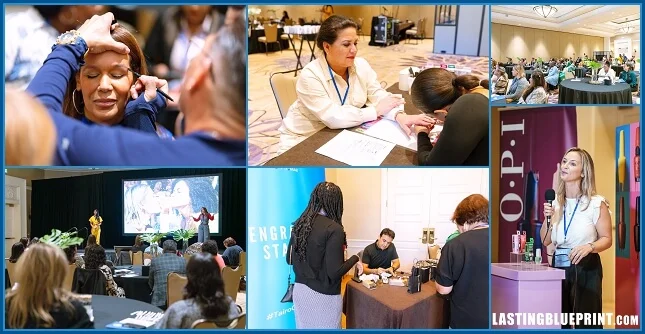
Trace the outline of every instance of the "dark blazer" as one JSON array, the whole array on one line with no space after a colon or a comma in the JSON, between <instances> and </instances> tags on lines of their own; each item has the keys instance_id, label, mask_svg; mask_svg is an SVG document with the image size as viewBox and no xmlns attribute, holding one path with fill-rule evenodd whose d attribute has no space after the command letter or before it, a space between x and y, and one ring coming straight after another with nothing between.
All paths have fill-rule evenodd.
<instances>
[{"instance_id":1,"label":"dark blazer","mask_svg":"<svg viewBox=\"0 0 645 334\"><path fill-rule=\"evenodd\" d=\"M178 256L174 253L165 253L159 257L152 259L150 267L149 280L149 284L153 291L151 305L166 307L167 299L167 277L170 272L174 272L185 275L186 271L186 262L184 258Z\"/></svg>"},{"instance_id":2,"label":"dark blazer","mask_svg":"<svg viewBox=\"0 0 645 334\"><path fill-rule=\"evenodd\" d=\"M313 290L326 295L339 295L341 291L341 283L343 275L349 271L359 260L358 256L354 255L344 262L344 255L345 233L343 227L339 224L324 216L319 215L314 219L311 232L307 239L306 255L306 259L301 259L294 249L293 256L293 263L289 251L287 257L287 262L292 263L295 275L295 282L306 285ZM293 233L289 245L290 251L295 239Z\"/></svg>"}]
</instances>

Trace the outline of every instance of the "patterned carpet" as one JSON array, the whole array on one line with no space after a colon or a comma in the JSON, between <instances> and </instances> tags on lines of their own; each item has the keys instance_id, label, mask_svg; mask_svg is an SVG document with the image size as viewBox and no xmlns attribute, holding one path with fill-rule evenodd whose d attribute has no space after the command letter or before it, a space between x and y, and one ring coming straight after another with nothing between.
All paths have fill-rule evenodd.
<instances>
[{"instance_id":1,"label":"patterned carpet","mask_svg":"<svg viewBox=\"0 0 645 334\"><path fill-rule=\"evenodd\" d=\"M276 102L269 83L269 78L272 73L296 69L296 58L293 50L289 49L282 52L251 54L249 60L249 165L261 165L276 156L279 140L279 130L281 119ZM436 65L445 64L456 64L460 67L468 67L472 69L472 74L482 78L488 78L488 58L482 57L474 57L456 56L432 53L433 45L432 40L426 40L416 45L403 43L385 48L368 45L369 37L365 36L363 40L359 41L358 56L365 58L376 72L383 87L386 88L398 82L398 72L405 67L414 66L420 67L432 64ZM310 61L311 53L305 43L301 57L304 66ZM300 46L296 40L296 48Z\"/></svg>"}]
</instances>

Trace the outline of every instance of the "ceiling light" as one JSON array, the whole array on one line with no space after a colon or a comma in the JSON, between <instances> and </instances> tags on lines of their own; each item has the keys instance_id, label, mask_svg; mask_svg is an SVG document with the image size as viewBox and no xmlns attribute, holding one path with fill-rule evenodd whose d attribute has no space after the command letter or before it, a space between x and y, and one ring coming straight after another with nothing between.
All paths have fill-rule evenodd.
<instances>
[{"instance_id":1,"label":"ceiling light","mask_svg":"<svg viewBox=\"0 0 645 334\"><path fill-rule=\"evenodd\" d=\"M549 5L541 5L533 7L533 11L544 18L546 18L551 15L556 13L558 9L553 6Z\"/></svg>"},{"instance_id":2,"label":"ceiling light","mask_svg":"<svg viewBox=\"0 0 645 334\"><path fill-rule=\"evenodd\" d=\"M626 17L625 22L619 29L619 33L620 32L624 34L630 33L633 29L633 27L629 25L627 21L628 19Z\"/></svg>"}]
</instances>

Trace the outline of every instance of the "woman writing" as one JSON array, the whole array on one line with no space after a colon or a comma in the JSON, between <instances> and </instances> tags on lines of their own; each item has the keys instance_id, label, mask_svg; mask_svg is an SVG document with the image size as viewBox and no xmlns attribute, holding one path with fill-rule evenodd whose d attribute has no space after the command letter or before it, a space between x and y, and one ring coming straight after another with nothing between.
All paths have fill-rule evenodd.
<instances>
[{"instance_id":1,"label":"woman writing","mask_svg":"<svg viewBox=\"0 0 645 334\"><path fill-rule=\"evenodd\" d=\"M101 227L103 220L99 213L98 209L95 209L94 212L93 216L90 217L89 220L91 227L91 233L96 239L96 243L100 245L100 241Z\"/></svg>"},{"instance_id":2,"label":"woman writing","mask_svg":"<svg viewBox=\"0 0 645 334\"><path fill-rule=\"evenodd\" d=\"M409 128L412 124L431 125L431 119L424 115L410 116L396 110L405 102L400 96L393 95L382 88L374 70L370 66L365 59L357 57L358 36L356 23L345 16L333 15L322 23L315 43L324 54L303 68L296 85L297 100L291 106L280 127L281 136L279 153L282 153L323 128L340 129L354 127L382 116L399 123L406 132L410 132Z\"/></svg>"},{"instance_id":3,"label":"woman writing","mask_svg":"<svg viewBox=\"0 0 645 334\"><path fill-rule=\"evenodd\" d=\"M433 114L440 119L445 117L443 128L436 144L432 144L429 137L430 127L416 125L415 129L417 133L417 155L419 165L463 165L488 166L488 80L481 81L474 75L464 75L458 76L447 70L439 68L431 68L420 72L413 82L411 89L411 95L414 105L425 114Z\"/></svg>"},{"instance_id":4,"label":"woman writing","mask_svg":"<svg viewBox=\"0 0 645 334\"><path fill-rule=\"evenodd\" d=\"M603 271L599 254L612 246L612 226L608 202L601 196L596 193L594 163L588 152L579 148L572 148L567 151L558 167L556 198L552 205L544 203L544 217L552 217L552 226L543 225L540 232L544 246L556 245L551 266L565 270L565 277L562 288L562 313L597 314L602 312L602 283ZM601 329L603 325L577 325L576 328L590 328ZM568 324L562 328L571 328Z\"/></svg>"},{"instance_id":5,"label":"woman writing","mask_svg":"<svg viewBox=\"0 0 645 334\"><path fill-rule=\"evenodd\" d=\"M200 222L198 229L198 242L202 243L210 239L209 222L215 219L214 215L209 213L206 207L202 207L199 217L196 218L192 217L195 222Z\"/></svg>"},{"instance_id":6,"label":"woman writing","mask_svg":"<svg viewBox=\"0 0 645 334\"><path fill-rule=\"evenodd\" d=\"M44 243L40 243L31 246L19 260L16 267L16 286L7 292L5 302L5 323L7 328L15 329L36 328L55 328L59 329L82 328L94 328L94 325L90 319L83 305L79 302L72 299L72 293L63 287L68 267L68 261L65 254L60 248Z\"/></svg>"},{"instance_id":7,"label":"woman writing","mask_svg":"<svg viewBox=\"0 0 645 334\"><path fill-rule=\"evenodd\" d=\"M337 185L327 182L321 182L315 188L312 193L307 207L294 224L289 245L290 250L287 256L287 262L293 264L295 276L295 283L293 291L293 301L297 329L313 328L318 329L341 329L342 298L341 293L341 283L343 275L349 271L359 260L358 256L354 255L344 262L344 246L346 238L342 224L343 204L342 192Z\"/></svg>"}]
</instances>

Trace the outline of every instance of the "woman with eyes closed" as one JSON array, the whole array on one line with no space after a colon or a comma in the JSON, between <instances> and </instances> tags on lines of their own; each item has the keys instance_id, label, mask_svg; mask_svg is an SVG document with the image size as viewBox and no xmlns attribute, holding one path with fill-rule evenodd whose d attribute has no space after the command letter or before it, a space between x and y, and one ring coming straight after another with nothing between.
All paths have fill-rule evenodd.
<instances>
[{"instance_id":1,"label":"woman with eyes closed","mask_svg":"<svg viewBox=\"0 0 645 334\"><path fill-rule=\"evenodd\" d=\"M432 121L430 117L425 115L407 115L398 108L404 101L400 95L393 95L382 88L375 72L365 59L357 57L358 45L357 24L350 19L339 15L332 15L321 24L317 37L316 44L323 54L303 68L296 85L297 100L291 106L280 127L281 136L279 153L282 153L323 128L340 129L354 127L366 122L373 121L382 116L398 123L407 134L411 133L410 127L414 124L428 126Z\"/></svg>"},{"instance_id":2,"label":"woman with eyes closed","mask_svg":"<svg viewBox=\"0 0 645 334\"><path fill-rule=\"evenodd\" d=\"M159 87L163 92L168 92L168 86L166 81L147 75L147 68L144 55L134 36L126 29L117 25L110 33L115 42L123 43L129 50L128 54L119 53L111 50L98 53L87 53L79 70L71 79L66 87L54 87L57 93L59 89L64 90L63 105L63 113L70 117L78 119L87 124L99 124L111 126L119 125L125 127L153 133L162 131L155 124L156 114L166 107L166 99L156 92ZM137 72L143 76L137 78L131 71ZM28 90L32 89L38 82L32 82ZM63 38L64 34L58 39Z\"/></svg>"}]
</instances>

